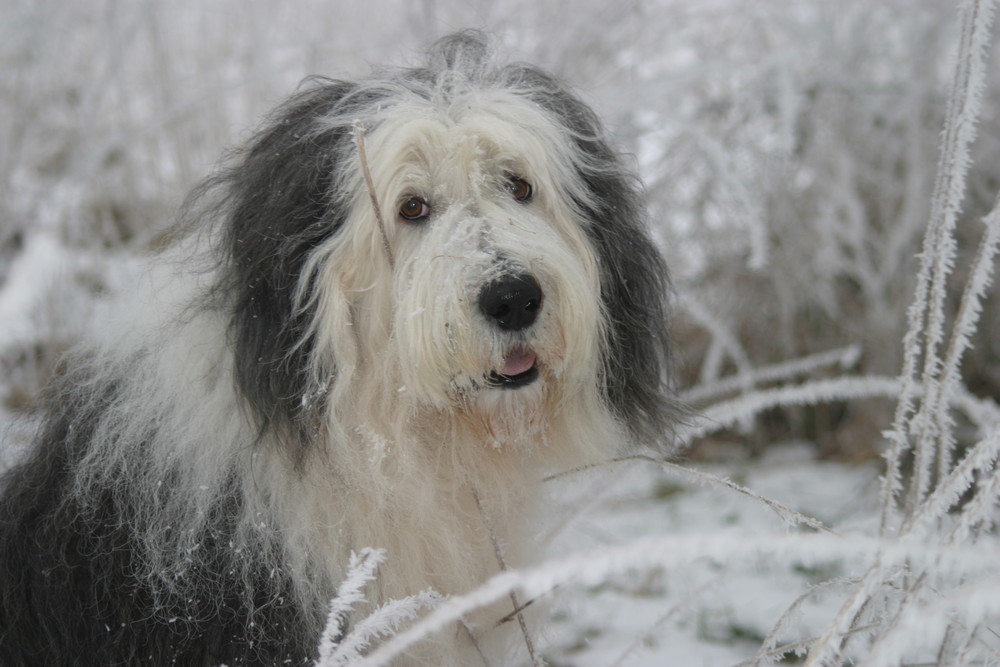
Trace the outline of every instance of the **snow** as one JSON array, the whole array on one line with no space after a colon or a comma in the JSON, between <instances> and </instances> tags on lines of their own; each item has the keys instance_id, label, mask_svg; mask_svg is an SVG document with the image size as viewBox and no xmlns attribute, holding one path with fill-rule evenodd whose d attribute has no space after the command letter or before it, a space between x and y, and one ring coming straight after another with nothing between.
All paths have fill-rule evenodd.
<instances>
[{"instance_id":1,"label":"snow","mask_svg":"<svg viewBox=\"0 0 1000 667\"><path fill-rule=\"evenodd\" d=\"M762 639L796 598L820 575L807 569L789 569L749 557L728 572L707 561L693 563L681 570L644 572L587 589L572 589L557 595L549 654L556 664L571 664L578 667L690 665L727 666L754 657ZM735 493L681 481L645 462L623 464L620 470L595 474L588 485L574 482L572 491L587 499L601 488L601 501L589 508L560 541L576 552L651 536L682 537L732 535L734 539L772 534L787 534L781 520L770 510ZM817 461L814 447L805 442L775 445L759 462L697 467L716 476L733 478L767 497L835 525L870 524L877 490L875 465L857 466ZM834 609L828 604L807 606L798 626L817 630ZM616 663L628 651L627 661Z\"/></svg>"},{"instance_id":2,"label":"snow","mask_svg":"<svg viewBox=\"0 0 1000 667\"><path fill-rule=\"evenodd\" d=\"M59 275L65 268L66 256L55 239L46 234L38 234L31 237L25 247L10 266L3 289L0 293L0 322L6 323L0 333L0 348L29 343L35 339L38 325L34 316L38 304L45 302L50 289L60 282Z\"/></svg>"},{"instance_id":3,"label":"snow","mask_svg":"<svg viewBox=\"0 0 1000 667\"><path fill-rule=\"evenodd\" d=\"M90 0L49 9L38 3L5 3L0 9L0 459L9 463L23 445L34 413L29 401L104 289L122 281L167 223L186 191L275 103L311 72L334 75L366 69L368 63L407 62L437 33L469 25L488 26L512 52L564 74L599 111L641 168L649 195L653 230L675 272L680 382L702 416L683 434L706 453L715 439L744 454L754 441L761 456L685 462L697 475L637 459L570 475L552 483L556 521L541 537L540 568L502 579L482 594L507 594L503 586L557 581L541 645L552 666L732 665L755 657L762 646L820 638L831 662L932 662L942 646L956 665L998 660L1000 582L995 558L1000 438L997 299L991 286L1000 232L1000 116L1000 56L989 40L993 1L965 0L958 16L949 2L791 0L691 2L668 0L613 7L598 0L496 3L375 1L336 12L320 0L246 6L239 1L116 4ZM863 464L821 460L809 436L849 443L840 453ZM843 422L814 425L816 405L846 412ZM916 495L905 490L914 453L923 472ZM837 647L866 622L874 631ZM933 229L917 262L928 219Z\"/></svg>"}]
</instances>

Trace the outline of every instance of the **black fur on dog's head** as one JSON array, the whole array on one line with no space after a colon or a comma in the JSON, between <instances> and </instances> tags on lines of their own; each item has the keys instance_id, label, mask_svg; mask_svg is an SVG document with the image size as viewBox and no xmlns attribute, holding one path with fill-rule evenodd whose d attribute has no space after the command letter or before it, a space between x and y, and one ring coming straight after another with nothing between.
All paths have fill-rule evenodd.
<instances>
[{"instance_id":1,"label":"black fur on dog's head","mask_svg":"<svg viewBox=\"0 0 1000 667\"><path fill-rule=\"evenodd\" d=\"M214 201L224 225L220 238L225 270L217 291L231 314L230 333L235 350L237 384L264 429L273 429L297 444L296 458L303 457L314 423L311 396L320 395L310 329L312 299L297 297L303 267L312 251L343 227L350 199L337 169L356 149L355 138L345 125L322 122L330 118L372 117L409 98L446 101L454 90L472 87L512 89L550 115L572 140L577 175L588 191L587 199L571 203L589 223L585 229L599 262L601 305L608 325L602 352L602 391L613 413L639 443L664 442L677 418L677 409L670 398L667 379L670 354L667 326L668 273L664 261L648 235L640 185L604 137L603 127L591 109L550 74L528 64L493 65L487 40L477 32L464 32L445 38L434 47L428 67L387 71L364 83L315 79L279 108L244 150L234 156L231 166L204 185L188 208L199 216L197 201ZM336 367L324 371L334 378Z\"/></svg>"}]
</instances>

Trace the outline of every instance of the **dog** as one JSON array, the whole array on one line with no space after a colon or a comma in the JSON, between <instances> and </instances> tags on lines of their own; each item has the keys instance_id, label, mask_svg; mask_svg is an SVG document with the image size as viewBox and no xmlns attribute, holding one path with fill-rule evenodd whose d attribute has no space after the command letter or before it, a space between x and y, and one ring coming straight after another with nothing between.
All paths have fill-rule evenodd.
<instances>
[{"instance_id":1,"label":"dog","mask_svg":"<svg viewBox=\"0 0 1000 667\"><path fill-rule=\"evenodd\" d=\"M186 201L168 238L131 288L113 296L45 395L46 415L30 453L4 475L0 505L0 662L4 665L302 665L315 659L328 607L354 550L384 548L387 560L369 592L371 606L430 588L444 595L468 591L502 569L531 562L533 517L546 503L542 479L550 472L603 460L631 445L663 446L679 416L669 385L668 270L648 231L640 184L610 145L594 112L557 79L532 65L500 62L486 36L466 31L438 41L420 67L378 70L361 81L311 79L276 110L244 148L234 153ZM464 652L512 609L510 605L413 654L414 663L473 664Z\"/></svg>"}]
</instances>

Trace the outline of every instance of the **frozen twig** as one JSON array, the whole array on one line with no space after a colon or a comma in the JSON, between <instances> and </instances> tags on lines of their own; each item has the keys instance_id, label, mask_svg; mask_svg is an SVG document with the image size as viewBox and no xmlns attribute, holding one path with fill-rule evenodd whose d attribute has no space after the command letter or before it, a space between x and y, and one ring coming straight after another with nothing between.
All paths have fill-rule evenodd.
<instances>
[{"instance_id":1,"label":"frozen twig","mask_svg":"<svg viewBox=\"0 0 1000 667\"><path fill-rule=\"evenodd\" d=\"M894 571L885 565L881 553L845 601L824 634L812 645L805 663L805 667L823 667L827 665L839 664L843 642L850 635L861 612L870 602L878 590L884 586L887 579L887 572Z\"/></svg>"},{"instance_id":2,"label":"frozen twig","mask_svg":"<svg viewBox=\"0 0 1000 667\"><path fill-rule=\"evenodd\" d=\"M901 397L896 409L887 458L888 467L882 490L882 530L886 531L888 518L901 490L901 464L904 452L913 447L915 461L907 505L910 513L928 493L942 429L942 415L949 398L941 384L942 363L940 349L944 339L946 280L953 268L956 249L954 231L970 160L968 147L974 137L985 76L985 48L989 41L993 2L989 0L968 0L962 4L960 42L942 139L940 159L931 204L931 213L923 246L915 296L908 315L909 323L904 342L904 359ZM918 395L913 389L922 360L920 404L919 413L914 402Z\"/></svg>"},{"instance_id":3,"label":"frozen twig","mask_svg":"<svg viewBox=\"0 0 1000 667\"><path fill-rule=\"evenodd\" d=\"M991 0L966 0L960 11L960 40L941 145L941 153L913 303L909 308L898 400L886 454L886 472L882 479L880 535L889 535L895 532L897 506L907 480L909 484L899 536L930 548L929 534L943 521L956 523L955 531L944 543L955 549L970 548L973 525L995 501L997 438L993 434L974 447L956 467L951 460L956 428L950 408L963 399L964 390L959 375L961 360L978 321L982 297L988 285L997 244L996 211L987 216L985 233L967 283L947 348L942 352L946 336L947 281L953 270L957 247L954 233L970 160L968 150L978 117L993 10ZM955 650L950 629L958 622L970 621L973 626L997 612L984 603L982 592L991 590L989 584L977 588L962 585L963 577L944 583L944 553L906 559L902 584L895 589L890 581L900 570L889 566L882 553L854 589L820 639L813 646L806 664L820 666L842 662L846 638L867 616L866 608L879 607L879 627L865 655L866 665L899 664L915 647L935 649L939 659ZM990 483L979 489L956 522L946 515L976 481L976 474L988 477ZM912 471L907 479L903 469L908 453L912 453ZM976 510L975 518L965 521L969 506ZM937 622L928 623L928 617L937 614Z\"/></svg>"},{"instance_id":4,"label":"frozen twig","mask_svg":"<svg viewBox=\"0 0 1000 667\"><path fill-rule=\"evenodd\" d=\"M941 480L937 487L906 521L899 534L903 535L921 527L926 529L927 524L943 516L953 507L975 482L975 474L990 473L996 475L995 467L1000 454L1000 427L994 434L980 442L970 450L962 461ZM963 517L970 508L963 510ZM988 499L992 503L995 499Z\"/></svg>"},{"instance_id":5,"label":"frozen twig","mask_svg":"<svg viewBox=\"0 0 1000 667\"><path fill-rule=\"evenodd\" d=\"M368 616L358 621L350 633L343 638L326 660L319 663L316 667L346 667L358 661L375 640L392 636L404 622L414 620L423 610L432 609L440 603L443 597L431 590L425 590L413 595L398 599L391 600L380 606Z\"/></svg>"},{"instance_id":6,"label":"frozen twig","mask_svg":"<svg viewBox=\"0 0 1000 667\"><path fill-rule=\"evenodd\" d=\"M395 266L394 256L389 242L387 226L382 214L367 158L364 127L360 121L356 121L354 125L355 139L363 176L377 221L384 249L390 266Z\"/></svg>"},{"instance_id":7,"label":"frozen twig","mask_svg":"<svg viewBox=\"0 0 1000 667\"><path fill-rule=\"evenodd\" d=\"M489 535L501 572L507 572L508 568L500 540L489 516L484 509L478 492L472 488L472 494L484 525ZM532 662L537 667L543 667L544 663L537 654L522 611L527 605L522 606L515 590L510 590L509 596L528 652Z\"/></svg>"},{"instance_id":8,"label":"frozen twig","mask_svg":"<svg viewBox=\"0 0 1000 667\"><path fill-rule=\"evenodd\" d=\"M1000 196L993 209L984 219L985 230L972 265L956 318L945 357L941 385L948 396L960 385L961 364L964 353L971 345L982 310L982 301L992 280L995 259L1000 241ZM938 478L947 475L951 467L954 442L950 430L938 453ZM938 406L939 418L943 419L948 416L944 406Z\"/></svg>"},{"instance_id":9,"label":"frozen twig","mask_svg":"<svg viewBox=\"0 0 1000 667\"><path fill-rule=\"evenodd\" d=\"M655 633L667 623L678 613L684 609L691 602L704 594L706 590L710 588L713 584L704 584L684 597L685 599L673 606L666 612L659 617L652 625L625 649L625 651L608 667L621 667L626 664L629 657L639 650L643 642L652 637L656 637Z\"/></svg>"},{"instance_id":10,"label":"frozen twig","mask_svg":"<svg viewBox=\"0 0 1000 667\"><path fill-rule=\"evenodd\" d=\"M846 347L835 349L777 364L755 369L751 372L737 374L720 380L699 385L681 394L679 399L688 404L746 389L748 384L754 386L767 382L774 382L809 373L819 368L836 365L842 368L848 368L854 365L862 352L858 345L851 345Z\"/></svg>"},{"instance_id":11,"label":"frozen twig","mask_svg":"<svg viewBox=\"0 0 1000 667\"><path fill-rule=\"evenodd\" d=\"M899 382L894 378L875 376L845 376L832 379L809 381L800 384L755 391L711 406L705 410L701 420L680 433L683 439L690 440L735 424L741 420L757 414L769 408L791 405L815 405L828 402L881 396L897 398L900 388Z\"/></svg>"},{"instance_id":12,"label":"frozen twig","mask_svg":"<svg viewBox=\"0 0 1000 667\"><path fill-rule=\"evenodd\" d=\"M776 659L781 659L790 654L804 655L809 651L810 647L818 641L818 637L811 637L777 646L759 653L755 657L736 664L734 667L761 667L761 665L772 665ZM876 630L878 626L871 624L853 629L848 635L854 635L866 633Z\"/></svg>"},{"instance_id":13,"label":"frozen twig","mask_svg":"<svg viewBox=\"0 0 1000 667\"><path fill-rule=\"evenodd\" d=\"M602 463L592 464L572 469L546 477L545 482L605 465L629 461L645 461L661 467L663 470L699 483L725 488L755 500L770 509L789 525L802 524L819 531L836 535L837 533L818 520L795 511L782 504L765 497L728 479L686 467L647 455L640 454L608 460Z\"/></svg>"},{"instance_id":14,"label":"frozen twig","mask_svg":"<svg viewBox=\"0 0 1000 667\"><path fill-rule=\"evenodd\" d=\"M711 334L713 341L713 348L720 354L726 352L738 369L738 377L746 379L752 372L752 364L748 355L737 338L721 320L702 303L695 299L679 295L678 304L696 322L702 326ZM718 368L716 363L707 363L703 366L701 381L707 383L717 379ZM721 355L718 360L721 361Z\"/></svg>"},{"instance_id":15,"label":"frozen twig","mask_svg":"<svg viewBox=\"0 0 1000 667\"><path fill-rule=\"evenodd\" d=\"M363 593L364 586L375 579L375 571L385 559L385 550L367 548L351 555L347 572L337 591L336 597L331 601L326 626L321 636L316 667L344 667L358 660L375 639L393 635L401 624L414 618L423 610L434 608L442 598L436 592L428 590L401 599L389 601L356 623L350 632L346 632L350 617L356 605L367 601Z\"/></svg>"},{"instance_id":16,"label":"frozen twig","mask_svg":"<svg viewBox=\"0 0 1000 667\"><path fill-rule=\"evenodd\" d=\"M335 598L331 601L327 617L327 623L321 638L319 649L321 659L332 658L338 647L346 630L350 615L356 605L366 601L363 591L364 586L374 579L374 572L385 559L385 550L370 549L366 548L357 553L351 552L347 572L339 586Z\"/></svg>"},{"instance_id":17,"label":"frozen twig","mask_svg":"<svg viewBox=\"0 0 1000 667\"><path fill-rule=\"evenodd\" d=\"M765 638L756 657L749 663L756 664L764 662L777 650L779 637L799 614L802 606L816 594L834 587L856 585L859 580L851 578L834 578L812 586L791 604L774 625L772 629Z\"/></svg>"}]
</instances>

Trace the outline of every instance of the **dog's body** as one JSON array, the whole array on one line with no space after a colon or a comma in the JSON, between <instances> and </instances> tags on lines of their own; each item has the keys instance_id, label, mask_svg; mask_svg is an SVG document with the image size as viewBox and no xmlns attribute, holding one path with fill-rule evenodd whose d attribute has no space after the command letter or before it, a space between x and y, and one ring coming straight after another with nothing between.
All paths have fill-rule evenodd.
<instances>
[{"instance_id":1,"label":"dog's body","mask_svg":"<svg viewBox=\"0 0 1000 667\"><path fill-rule=\"evenodd\" d=\"M479 35L459 34L438 44L427 67L382 73L360 83L322 80L291 98L227 169L197 191L183 212L176 238L130 295L119 296L48 396L50 413L31 455L5 477L0 505L0 665L133 664L298 664L313 659L327 609L352 550L373 546L388 551L371 597L375 603L431 588L448 595L470 589L500 569L484 513L514 566L528 557L528 526L546 472L602 459L629 441L651 443L664 436L674 418L666 390L666 270L647 234L636 184L607 145L591 111L549 76L527 65L494 66ZM442 662L450 648L427 649ZM495 616L471 630L486 634Z\"/></svg>"}]
</instances>

